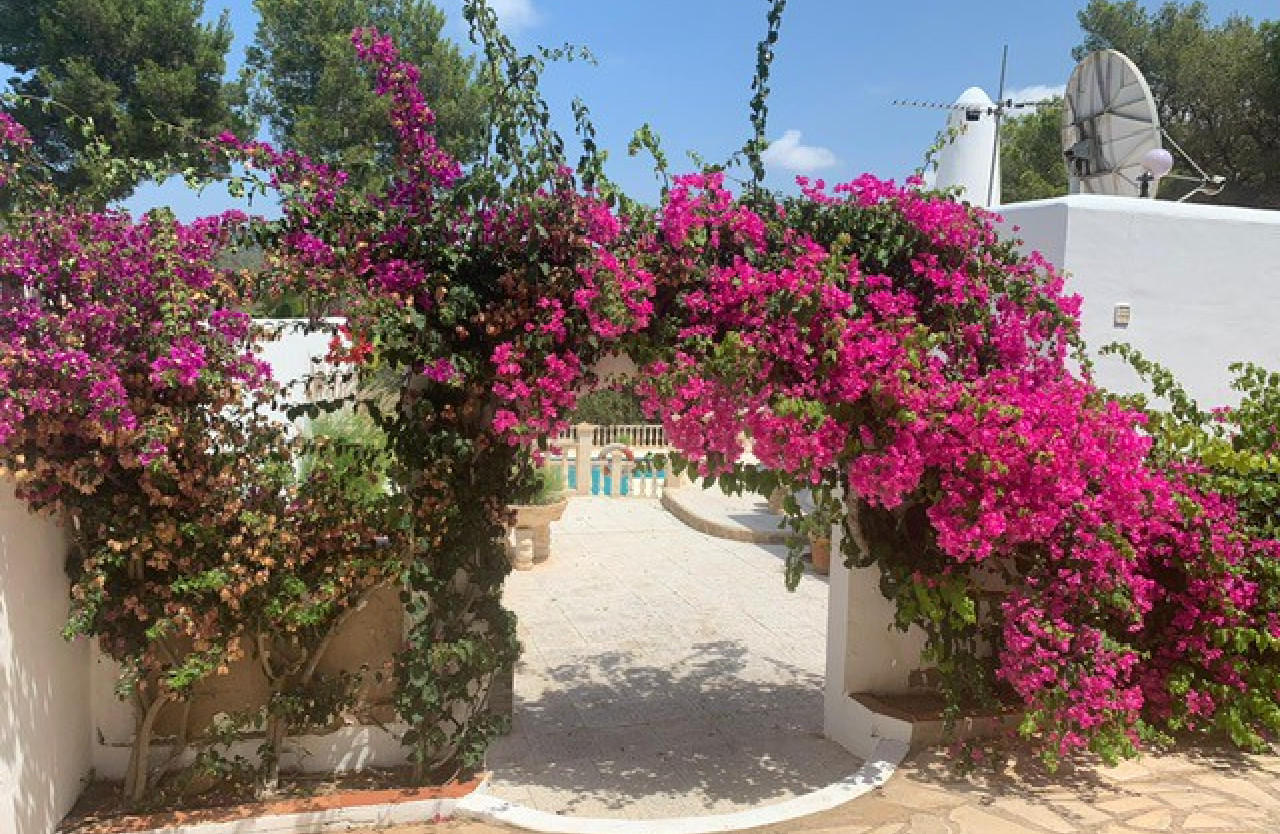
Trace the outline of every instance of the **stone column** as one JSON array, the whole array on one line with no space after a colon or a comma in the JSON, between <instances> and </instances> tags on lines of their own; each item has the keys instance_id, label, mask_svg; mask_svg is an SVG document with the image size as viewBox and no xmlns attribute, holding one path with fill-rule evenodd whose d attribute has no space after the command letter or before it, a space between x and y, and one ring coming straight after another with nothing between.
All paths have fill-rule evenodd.
<instances>
[{"instance_id":1,"label":"stone column","mask_svg":"<svg viewBox=\"0 0 1280 834\"><path fill-rule=\"evenodd\" d=\"M623 497L623 483L626 475L624 471L625 459L623 452L616 448L609 454L609 478L611 482L609 490L611 496L615 498ZM606 488L602 485L602 492Z\"/></svg>"},{"instance_id":2,"label":"stone column","mask_svg":"<svg viewBox=\"0 0 1280 834\"><path fill-rule=\"evenodd\" d=\"M513 567L518 570L528 570L534 567L536 556L535 530L527 527L516 527L513 531L514 542L510 549L510 555ZM548 540L549 538L549 528L547 528Z\"/></svg>"},{"instance_id":3,"label":"stone column","mask_svg":"<svg viewBox=\"0 0 1280 834\"><path fill-rule=\"evenodd\" d=\"M575 431L577 443L576 452L577 456L576 465L576 493L580 495L590 495L592 486L591 479L592 457L594 449L594 434L596 426L586 422L575 425Z\"/></svg>"},{"instance_id":4,"label":"stone column","mask_svg":"<svg viewBox=\"0 0 1280 834\"><path fill-rule=\"evenodd\" d=\"M549 523L535 527L529 530L530 536L532 565L546 562L550 555L551 532Z\"/></svg>"}]
</instances>

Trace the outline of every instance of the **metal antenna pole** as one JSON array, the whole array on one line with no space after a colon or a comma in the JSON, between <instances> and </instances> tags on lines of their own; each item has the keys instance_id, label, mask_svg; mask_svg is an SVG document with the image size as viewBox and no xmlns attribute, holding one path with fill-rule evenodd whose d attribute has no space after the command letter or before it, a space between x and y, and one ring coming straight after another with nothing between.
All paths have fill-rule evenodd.
<instances>
[{"instance_id":1,"label":"metal antenna pole","mask_svg":"<svg viewBox=\"0 0 1280 834\"><path fill-rule=\"evenodd\" d=\"M993 144L986 205L989 209L993 206L994 188L996 173L999 160L1001 128L1001 118L1005 107L1004 96L1008 51L1008 44L1003 46L999 85L999 90L994 113L995 136Z\"/></svg>"}]
</instances>

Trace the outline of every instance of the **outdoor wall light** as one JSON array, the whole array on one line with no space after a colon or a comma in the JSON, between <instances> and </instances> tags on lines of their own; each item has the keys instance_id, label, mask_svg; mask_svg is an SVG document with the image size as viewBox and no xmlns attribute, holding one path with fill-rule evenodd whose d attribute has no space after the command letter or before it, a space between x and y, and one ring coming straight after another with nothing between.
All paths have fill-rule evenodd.
<instances>
[{"instance_id":1,"label":"outdoor wall light","mask_svg":"<svg viewBox=\"0 0 1280 834\"><path fill-rule=\"evenodd\" d=\"M1113 325L1117 328L1124 328L1129 326L1131 319L1131 305L1125 302L1115 304L1113 312Z\"/></svg>"}]
</instances>

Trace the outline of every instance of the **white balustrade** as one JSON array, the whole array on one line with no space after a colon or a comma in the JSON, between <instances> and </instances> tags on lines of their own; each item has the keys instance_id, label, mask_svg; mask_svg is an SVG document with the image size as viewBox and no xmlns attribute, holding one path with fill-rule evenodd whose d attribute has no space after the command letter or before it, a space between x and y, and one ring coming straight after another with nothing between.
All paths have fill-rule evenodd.
<instances>
[{"instance_id":1,"label":"white balustrade","mask_svg":"<svg viewBox=\"0 0 1280 834\"><path fill-rule=\"evenodd\" d=\"M620 425L596 426L594 442L599 446L607 446L613 444L621 444L634 449L658 449L667 447L664 427L660 424L618 424Z\"/></svg>"},{"instance_id":2,"label":"white balustrade","mask_svg":"<svg viewBox=\"0 0 1280 834\"><path fill-rule=\"evenodd\" d=\"M667 476L665 472L661 472L649 462L643 461L631 465L629 488L629 495L633 497L645 497L656 498L660 497L666 485Z\"/></svg>"},{"instance_id":3,"label":"white balustrade","mask_svg":"<svg viewBox=\"0 0 1280 834\"><path fill-rule=\"evenodd\" d=\"M559 469L567 486L572 471L574 486L572 492L581 495L594 494L611 497L631 497L652 498L661 496L668 476L647 458L635 459L635 448L651 452L665 449L665 431L662 425L633 425L599 426L588 423L580 423L560 433L548 442L548 462Z\"/></svg>"}]
</instances>

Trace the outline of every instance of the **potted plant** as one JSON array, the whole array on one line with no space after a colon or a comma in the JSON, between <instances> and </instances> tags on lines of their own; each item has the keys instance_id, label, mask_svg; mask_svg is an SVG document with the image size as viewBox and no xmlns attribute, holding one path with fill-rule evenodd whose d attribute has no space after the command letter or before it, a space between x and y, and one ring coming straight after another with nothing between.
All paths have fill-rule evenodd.
<instances>
[{"instance_id":1,"label":"potted plant","mask_svg":"<svg viewBox=\"0 0 1280 834\"><path fill-rule=\"evenodd\" d=\"M790 493L788 489L782 486L777 486L772 489L767 498L769 512L779 515L785 513L785 502Z\"/></svg>"},{"instance_id":2,"label":"potted plant","mask_svg":"<svg viewBox=\"0 0 1280 834\"><path fill-rule=\"evenodd\" d=\"M809 538L811 562L815 573L822 575L828 575L830 571L831 547L831 528L837 517L838 503L823 503L819 502L805 520Z\"/></svg>"},{"instance_id":3,"label":"potted plant","mask_svg":"<svg viewBox=\"0 0 1280 834\"><path fill-rule=\"evenodd\" d=\"M514 522L508 536L508 554L514 568L518 570L527 570L547 560L550 555L550 524L561 519L568 502L563 475L557 468L545 466L537 470L537 485L524 503L509 506L514 514Z\"/></svg>"}]
</instances>

